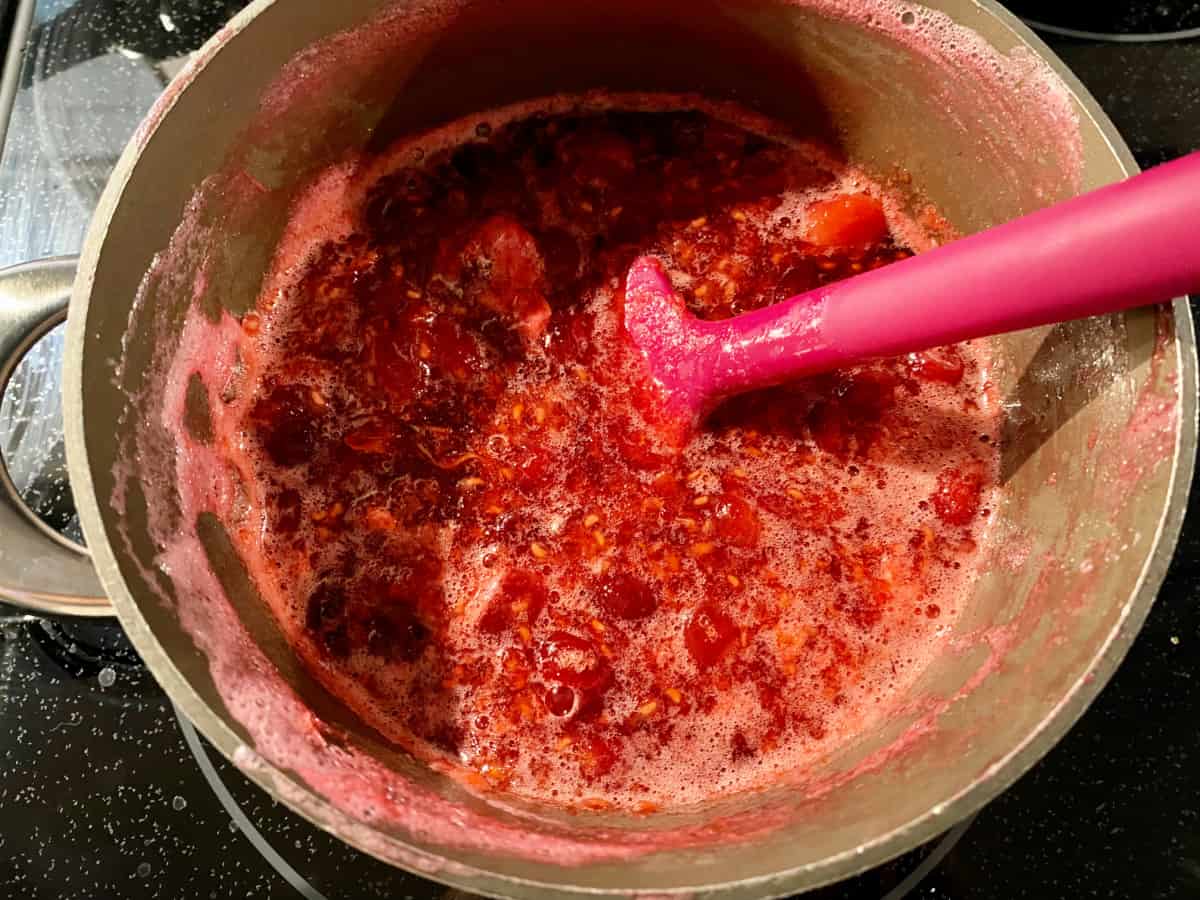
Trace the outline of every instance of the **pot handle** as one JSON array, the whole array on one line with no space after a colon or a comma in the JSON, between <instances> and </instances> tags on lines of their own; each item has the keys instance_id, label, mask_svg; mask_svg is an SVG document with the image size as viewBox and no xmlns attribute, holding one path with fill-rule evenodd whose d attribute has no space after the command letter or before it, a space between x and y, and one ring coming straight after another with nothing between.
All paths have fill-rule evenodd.
<instances>
[{"instance_id":1,"label":"pot handle","mask_svg":"<svg viewBox=\"0 0 1200 900\"><path fill-rule=\"evenodd\" d=\"M6 462L0 457L0 599L40 613L94 616L114 615L100 584L87 549L64 537L38 518L21 498L10 475ZM66 318L77 262L75 258L55 258L22 264L0 270L0 396L23 356L33 344Z\"/></svg>"}]
</instances>

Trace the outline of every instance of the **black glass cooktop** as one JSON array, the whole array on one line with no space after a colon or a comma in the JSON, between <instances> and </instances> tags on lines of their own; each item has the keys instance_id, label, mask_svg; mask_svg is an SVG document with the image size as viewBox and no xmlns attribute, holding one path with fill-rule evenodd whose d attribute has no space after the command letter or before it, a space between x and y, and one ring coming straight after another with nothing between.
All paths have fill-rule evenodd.
<instances>
[{"instance_id":1,"label":"black glass cooktop","mask_svg":"<svg viewBox=\"0 0 1200 900\"><path fill-rule=\"evenodd\" d=\"M214 753L176 713L112 622L35 617L0 603L0 898L434 898L456 893L377 863L313 828L273 802ZM973 900L1086 897L1155 898L1200 897L1200 517L1191 514L1160 598L1120 671L1075 729L1031 772L972 820L891 864L812 896L826 900L915 897ZM242 4L228 0L0 0L0 21L15 30L14 46L24 48L0 163L0 266L78 250L88 218L117 155L146 109L192 50ZM1044 34L1111 115L1144 166L1161 162L1200 147L1200 42L1177 37L1200 24L1200 2L1056 3L1020 2L1018 12L1055 30ZM0 446L15 481L44 519L69 533L76 527L62 470L61 411L54 391L63 342L55 331L30 353L0 401ZM1108 40L1063 37L1064 31L1111 36Z\"/></svg>"},{"instance_id":2,"label":"black glass cooktop","mask_svg":"<svg viewBox=\"0 0 1200 900\"><path fill-rule=\"evenodd\" d=\"M1066 2L1048 3L1043 0L1014 0L1006 6L1039 30L1049 34L1087 39L1102 39L1114 42L1143 42L1166 41L1196 37L1200 32L1200 4L1189 0L1162 0L1130 3L1126 0L1070 0Z\"/></svg>"}]
</instances>

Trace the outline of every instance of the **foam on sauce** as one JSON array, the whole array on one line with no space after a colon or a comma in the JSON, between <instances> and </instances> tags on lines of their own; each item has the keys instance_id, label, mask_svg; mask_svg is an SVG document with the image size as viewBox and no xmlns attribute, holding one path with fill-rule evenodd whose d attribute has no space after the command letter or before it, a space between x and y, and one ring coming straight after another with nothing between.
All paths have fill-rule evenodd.
<instances>
[{"instance_id":1,"label":"foam on sauce","mask_svg":"<svg viewBox=\"0 0 1200 900\"><path fill-rule=\"evenodd\" d=\"M639 382L619 329L619 275L637 252L656 252L698 314L733 314L926 247L897 197L811 142L773 133L767 122L692 98L588 97L522 105L408 140L386 155L329 170L297 205L258 305L238 336L241 365L213 425L244 492L222 507L260 589L295 649L321 681L383 734L474 784L559 802L650 810L798 778L886 716L941 647L972 581L994 482L996 421L983 347L966 344L935 358L884 363L734 401L680 452L654 443ZM870 195L884 207L890 233L859 249L812 248L809 210L846 193ZM706 160L673 195L667 178L636 179L662 129L686 136L665 158ZM458 219L427 197L465 146L469 162L458 188L482 208ZM524 162L476 180L470 168L514 135L534 143ZM445 219L422 238L410 208L419 203ZM659 122L628 110L693 109ZM444 390L487 397L465 411ZM624 110L620 137L596 113ZM537 154L549 154L547 178L529 168ZM536 111L544 118L532 137L521 123Z\"/></svg>"},{"instance_id":2,"label":"foam on sauce","mask_svg":"<svg viewBox=\"0 0 1200 900\"><path fill-rule=\"evenodd\" d=\"M244 729L253 749L242 747L230 758L260 779L269 778L278 795L354 844L396 864L448 877L460 868L445 859L452 853L420 854L391 836L397 828L405 841L425 841L431 846L569 865L692 846L705 848L765 838L796 816L793 808L755 806L747 815L710 820L697 827L662 830L605 829L602 822L583 817L569 835L527 817L514 821L447 799L374 758L370 749L348 741L309 709L250 636L235 606L215 580L195 527L197 515L212 511L228 517L230 508L210 506L214 485L236 497L229 468L216 459L221 439L237 433L223 404L213 405L216 441L202 444L189 435L178 418L164 422L165 434L157 434L155 410L181 397L195 373L214 397L241 369L225 367L218 345L237 332L227 313L215 326L201 309L210 302L199 289L187 318L190 337L181 343L177 326L160 315L175 303L155 304L156 294L188 295L192 279L181 285L177 274L219 269L224 230L205 211L260 203L257 190L229 196L228 186L252 186L241 174L249 158L278 159L280 125L300 120L306 130L350 112L362 87L402 55L420 58L426 51L422 42L462 10L461 0L396 5L357 27L320 41L282 70L273 89L264 94L257 121L221 172L205 183L188 208L180 226L143 281L129 324L135 339L148 336L160 350L143 385L144 360L137 354L117 360L116 378L129 397L110 505L121 512L144 490L151 519L149 537L158 554L137 563L136 534L127 523L115 528L115 538L162 602L178 610L180 622L209 660L211 676L232 720ZM1042 60L1020 48L1005 54L939 12L898 0L795 0L795 5L860 26L868 39L892 42L933 65L946 79L967 80L997 107L1010 108L996 148L1013 161L1014 177L1052 196L1080 185L1080 135L1070 90ZM938 728L937 717L970 693L968 687L932 705L925 720L851 769L829 775L824 768L789 794L801 804L904 757L918 736ZM139 135L148 140L175 96L170 91L156 104ZM186 85L203 64L199 56L173 84ZM961 654L975 647L980 634L962 635ZM286 243L276 255L276 276L288 257ZM998 647L980 671L981 678L994 668ZM1057 606L1044 599L1032 612ZM719 859L708 852L696 859Z\"/></svg>"}]
</instances>

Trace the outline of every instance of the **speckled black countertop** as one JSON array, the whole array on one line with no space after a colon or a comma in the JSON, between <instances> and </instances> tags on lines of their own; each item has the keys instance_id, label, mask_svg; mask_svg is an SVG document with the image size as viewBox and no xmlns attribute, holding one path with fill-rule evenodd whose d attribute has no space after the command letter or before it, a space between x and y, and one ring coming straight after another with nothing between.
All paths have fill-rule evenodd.
<instances>
[{"instance_id":1,"label":"speckled black countertop","mask_svg":"<svg viewBox=\"0 0 1200 900\"><path fill-rule=\"evenodd\" d=\"M455 893L388 868L326 836L271 801L201 743L140 665L114 623L44 619L0 605L0 898L432 898ZM1107 897L1111 898L1200 897L1200 492L1194 492L1182 539L1158 601L1122 667L1081 721L1041 763L967 825L887 866L815 895L827 900L908 896L957 900ZM88 216L118 149L191 45L239 4L204 0L37 0L21 83L0 162L0 265L78 249ZM1200 40L1112 43L1047 36L1112 117L1145 166L1200 148ZM56 457L52 438L42 439L24 401L48 399L61 336L51 336L38 350L0 406L0 444L11 454L22 432L51 447L32 468L9 463L19 484L45 500L47 516L55 517L64 490L43 490ZM1200 3L1015 4L1023 14L1051 25L1085 31L1179 29L1200 26ZM19 5L0 0L0 19Z\"/></svg>"}]
</instances>

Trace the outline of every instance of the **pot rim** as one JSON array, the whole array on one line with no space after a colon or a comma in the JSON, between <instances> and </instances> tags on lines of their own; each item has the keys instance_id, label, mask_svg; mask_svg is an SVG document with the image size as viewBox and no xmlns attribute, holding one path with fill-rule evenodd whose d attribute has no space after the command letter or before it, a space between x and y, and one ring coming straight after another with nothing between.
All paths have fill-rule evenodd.
<instances>
[{"instance_id":1,"label":"pot rim","mask_svg":"<svg viewBox=\"0 0 1200 900\"><path fill-rule=\"evenodd\" d=\"M1177 429L1167 501L1152 539L1152 547L1123 613L1087 670L1071 685L1055 708L1016 746L957 794L933 805L920 816L868 842L825 859L767 875L660 891L661 895L781 896L839 881L883 863L936 837L983 807L1011 785L1049 751L1076 722L1112 676L1140 630L1166 574L1179 537L1193 476L1197 439L1197 355L1193 322L1186 297L1172 301L1178 371ZM108 542L90 469L84 429L82 363L91 290L109 225L146 144L180 96L205 68L209 59L278 0L253 0L200 50L152 108L120 157L94 214L84 242L70 305L63 378L65 430L68 469L82 526L100 580L127 635L172 702L219 751L260 787L314 824L365 853L378 856L354 828L342 828L352 820L294 776L261 759L252 767L238 764L235 755L245 744L223 718L196 692L148 626L121 575L116 557ZM637 893L637 887L591 888L521 878L453 861L388 835L405 867L424 877L455 887L495 896L554 897L569 895L617 896ZM1114 125L1081 82L1037 35L995 0L971 0L1050 66L1070 91L1127 176L1140 168ZM303 806L294 800L297 789L307 796Z\"/></svg>"}]
</instances>

